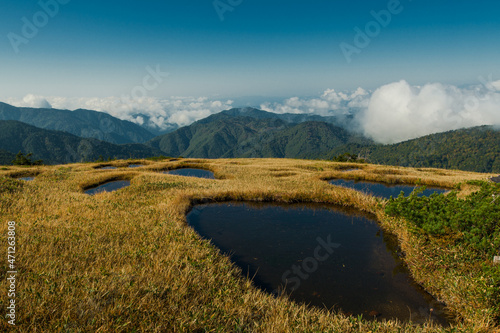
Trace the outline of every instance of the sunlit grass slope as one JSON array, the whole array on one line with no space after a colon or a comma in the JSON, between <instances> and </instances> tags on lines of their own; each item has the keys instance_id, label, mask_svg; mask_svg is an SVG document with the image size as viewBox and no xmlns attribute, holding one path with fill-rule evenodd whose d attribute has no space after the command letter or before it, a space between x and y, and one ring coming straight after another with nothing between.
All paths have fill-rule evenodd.
<instances>
[{"instance_id":1,"label":"sunlit grass slope","mask_svg":"<svg viewBox=\"0 0 500 333\"><path fill-rule=\"evenodd\" d=\"M457 318L454 327L461 331L495 331L495 311L483 297L482 289L489 276L479 276L467 262L467 248L458 254L450 239L434 239L411 232L404 220L385 216L385 202L355 191L330 185L324 180L338 177L397 183L438 185L448 187L471 180L486 180L492 175L434 169L415 169L370 165L282 159L249 159L215 160L174 159L161 161L140 160L111 162L107 164L77 164L28 168L7 166L0 170L0 197L1 233L0 252L6 254L7 221L16 221L16 263L18 272L16 328L9 327L5 319L0 320L0 330L9 329L21 332L401 332L438 332L450 330L431 326L414 326L393 321L375 322L296 304L283 297L275 298L259 290L209 242L201 239L186 223L186 213L195 203L234 200L292 202L321 202L354 207L376 215L382 227L397 235L407 263L416 280L441 301L446 302ZM217 180L191 178L164 174L159 172L182 167L195 167L214 171ZM131 186L115 192L88 196L83 190L111 180L131 180ZM3 318L7 304L7 255L0 262L0 307ZM473 185L462 186L462 197L476 189ZM27 176L37 176L31 183L15 179ZM98 170L103 165L117 166L117 170ZM491 258L484 258L479 264L490 265ZM130 164L143 164L138 168L126 168Z\"/></svg>"}]
</instances>

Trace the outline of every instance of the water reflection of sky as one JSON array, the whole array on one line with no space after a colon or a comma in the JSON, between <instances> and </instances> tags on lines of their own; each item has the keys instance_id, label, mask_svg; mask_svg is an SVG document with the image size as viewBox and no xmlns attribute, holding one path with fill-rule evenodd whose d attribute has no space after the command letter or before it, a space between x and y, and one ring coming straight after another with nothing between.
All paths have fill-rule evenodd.
<instances>
[{"instance_id":1,"label":"water reflection of sky","mask_svg":"<svg viewBox=\"0 0 500 333\"><path fill-rule=\"evenodd\" d=\"M20 179L18 180L28 181L32 181L36 178L34 177L22 177L17 179Z\"/></svg>"},{"instance_id":2,"label":"water reflection of sky","mask_svg":"<svg viewBox=\"0 0 500 333\"><path fill-rule=\"evenodd\" d=\"M360 191L373 195L384 198L389 199L391 196L396 197L403 191L407 197L413 191L417 186L399 185L389 185L381 183L365 182L361 181L357 182L353 180L334 179L334 180L329 181L330 184L354 189ZM431 187L427 187L423 192L417 196L429 196L434 193L442 194L447 191L444 189Z\"/></svg>"},{"instance_id":3,"label":"water reflection of sky","mask_svg":"<svg viewBox=\"0 0 500 333\"><path fill-rule=\"evenodd\" d=\"M103 184L94 188L89 189L84 192L85 193L90 195L94 195L98 193L105 192L112 192L128 186L130 186L130 181L126 180L127 181L114 181Z\"/></svg>"},{"instance_id":4,"label":"water reflection of sky","mask_svg":"<svg viewBox=\"0 0 500 333\"><path fill-rule=\"evenodd\" d=\"M202 178L211 179L215 179L213 172L201 169L185 168L184 169L180 169L172 170L164 173L174 175Z\"/></svg>"}]
</instances>

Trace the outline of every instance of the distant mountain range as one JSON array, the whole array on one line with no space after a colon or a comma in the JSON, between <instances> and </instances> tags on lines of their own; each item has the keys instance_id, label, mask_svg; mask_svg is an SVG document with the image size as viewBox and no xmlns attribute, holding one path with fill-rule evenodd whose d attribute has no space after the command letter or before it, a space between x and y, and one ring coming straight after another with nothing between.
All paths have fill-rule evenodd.
<instances>
[{"instance_id":1,"label":"distant mountain range","mask_svg":"<svg viewBox=\"0 0 500 333\"><path fill-rule=\"evenodd\" d=\"M136 143L143 143L155 137L155 135L138 125L131 122L118 119L106 113L88 110L80 109L74 111L53 109L19 108L0 102L0 120L14 120L26 123L41 128L51 130L63 131L80 137L97 139L117 144Z\"/></svg>"},{"instance_id":2,"label":"distant mountain range","mask_svg":"<svg viewBox=\"0 0 500 333\"><path fill-rule=\"evenodd\" d=\"M43 113L48 120L42 123L63 126L69 121L68 127L77 132L79 128L99 128L107 122L112 123L111 129L103 128L93 134L115 137L114 141L108 142L94 138L84 138L69 133L38 128L18 121L0 121L0 164L9 164L14 153L33 153L33 159L41 159L50 164L97 160L101 156L105 158L138 158L161 155L175 157L179 156L201 158L256 158L260 157L326 159L348 152L360 155L372 163L419 167L432 167L487 172L500 172L500 132L489 126L478 127L436 134L392 145L382 145L344 128L353 118L348 114L335 117L323 117L314 115L276 114L250 108L226 110L166 134L152 138L152 134L148 132L150 140L141 144L115 144L133 139L143 141L148 137L140 126L119 120L103 113L85 110L69 111L60 110L15 108L0 103L0 114L22 114L26 117L37 112ZM80 127L70 125L73 119L79 119ZM118 133L128 133L120 137Z\"/></svg>"},{"instance_id":3,"label":"distant mountain range","mask_svg":"<svg viewBox=\"0 0 500 333\"><path fill-rule=\"evenodd\" d=\"M110 157L123 159L132 158L143 158L162 154L150 147L140 144L130 144L118 145L96 139L88 138L83 138L64 132L41 129L18 121L0 121L0 163L9 165L13 158L8 153L15 154L20 151L24 153L33 153L33 160L41 159L47 164L60 164L87 161L94 161L102 157Z\"/></svg>"},{"instance_id":4,"label":"distant mountain range","mask_svg":"<svg viewBox=\"0 0 500 333\"><path fill-rule=\"evenodd\" d=\"M374 143L370 140L327 122L311 121L309 119L322 119L318 116L296 115L279 115L255 109L234 109L213 115L173 132L158 137L145 144L172 156L177 156L207 158L266 157L320 158L329 153L332 149L348 144L355 143L365 147ZM335 118L331 117L330 122L335 122Z\"/></svg>"}]
</instances>

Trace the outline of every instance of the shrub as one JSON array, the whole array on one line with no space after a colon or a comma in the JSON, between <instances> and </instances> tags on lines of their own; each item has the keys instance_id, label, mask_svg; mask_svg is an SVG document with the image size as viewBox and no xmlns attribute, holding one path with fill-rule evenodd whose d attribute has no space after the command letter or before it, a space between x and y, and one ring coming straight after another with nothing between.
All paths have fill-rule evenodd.
<instances>
[{"instance_id":1,"label":"shrub","mask_svg":"<svg viewBox=\"0 0 500 333\"><path fill-rule=\"evenodd\" d=\"M480 191L471 194L465 199L457 199L457 192L453 191L447 195L441 194L434 194L429 197L417 197L417 191L406 198L400 195L397 199L391 198L386 207L386 214L403 217L414 225L416 231L437 237L451 235L455 236L457 242L461 242L473 249L481 256L490 256L497 255L500 244L500 185L482 182Z\"/></svg>"},{"instance_id":2,"label":"shrub","mask_svg":"<svg viewBox=\"0 0 500 333\"><path fill-rule=\"evenodd\" d=\"M40 160L33 161L29 158L32 156L32 153L27 154L26 156L20 151L16 156L15 161L14 159L11 163L14 165L32 166L35 165L42 165L44 161Z\"/></svg>"},{"instance_id":3,"label":"shrub","mask_svg":"<svg viewBox=\"0 0 500 333\"><path fill-rule=\"evenodd\" d=\"M366 163L365 159L360 158L358 155L347 153L346 153L333 157L332 161L337 162L349 162Z\"/></svg>"}]
</instances>

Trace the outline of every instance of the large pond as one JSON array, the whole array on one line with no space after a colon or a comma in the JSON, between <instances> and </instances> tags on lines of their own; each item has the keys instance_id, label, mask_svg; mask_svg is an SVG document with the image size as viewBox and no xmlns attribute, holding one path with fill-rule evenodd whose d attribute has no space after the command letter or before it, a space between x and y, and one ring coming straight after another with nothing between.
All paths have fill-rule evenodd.
<instances>
[{"instance_id":1,"label":"large pond","mask_svg":"<svg viewBox=\"0 0 500 333\"><path fill-rule=\"evenodd\" d=\"M415 188L415 186L401 185L392 185L381 183L359 181L338 179L333 180L329 181L330 184L354 189L360 191L373 195L384 198L389 199L392 195L395 199L403 191L407 197ZM428 187L422 192L417 196L429 196L434 193L442 194L446 192L446 189L432 187Z\"/></svg>"},{"instance_id":2,"label":"large pond","mask_svg":"<svg viewBox=\"0 0 500 333\"><path fill-rule=\"evenodd\" d=\"M184 169L180 169L172 170L164 173L182 176L193 177L211 179L215 179L214 173L213 172L201 169L187 168L182 168Z\"/></svg>"},{"instance_id":3,"label":"large pond","mask_svg":"<svg viewBox=\"0 0 500 333\"><path fill-rule=\"evenodd\" d=\"M128 186L130 186L130 181L126 180L121 180L123 181L114 181L108 182L96 187L88 189L84 193L91 195L94 195L98 193L105 192L112 192Z\"/></svg>"},{"instance_id":4,"label":"large pond","mask_svg":"<svg viewBox=\"0 0 500 333\"><path fill-rule=\"evenodd\" d=\"M372 218L353 211L322 205L289 205L233 203L197 205L187 216L188 223L204 238L209 239L226 254L231 255L231 260L241 268L245 276L252 277L257 286L276 295L284 290L295 301L330 309L341 310L345 313L370 319L384 319L397 318L403 321L422 323L429 319L441 324L446 324L443 306L413 281L405 265L399 257L397 240L383 231Z\"/></svg>"}]
</instances>

